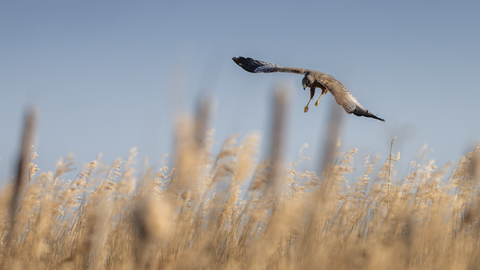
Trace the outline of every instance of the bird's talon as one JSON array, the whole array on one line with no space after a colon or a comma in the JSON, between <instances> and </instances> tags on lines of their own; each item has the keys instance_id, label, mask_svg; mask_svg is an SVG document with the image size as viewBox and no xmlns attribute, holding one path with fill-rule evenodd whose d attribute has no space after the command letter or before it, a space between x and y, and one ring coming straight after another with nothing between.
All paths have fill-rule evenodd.
<instances>
[{"instance_id":1,"label":"bird's talon","mask_svg":"<svg viewBox=\"0 0 480 270\"><path fill-rule=\"evenodd\" d=\"M319 103L317 99L317 102L315 104L316 107L318 107Z\"/></svg>"},{"instance_id":2,"label":"bird's talon","mask_svg":"<svg viewBox=\"0 0 480 270\"><path fill-rule=\"evenodd\" d=\"M309 109L309 107L307 106L305 106L304 111L304 113L307 113Z\"/></svg>"}]
</instances>

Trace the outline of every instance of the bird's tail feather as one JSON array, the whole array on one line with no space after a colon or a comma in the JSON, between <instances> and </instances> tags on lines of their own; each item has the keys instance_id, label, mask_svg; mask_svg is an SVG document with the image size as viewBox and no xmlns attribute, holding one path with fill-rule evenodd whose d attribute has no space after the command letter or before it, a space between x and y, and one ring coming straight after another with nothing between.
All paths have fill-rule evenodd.
<instances>
[{"instance_id":1,"label":"bird's tail feather","mask_svg":"<svg viewBox=\"0 0 480 270\"><path fill-rule=\"evenodd\" d=\"M378 117L367 110L363 108L359 108L357 105L357 107L353 113L354 114L357 116L362 116L372 118L385 122L385 120L383 119Z\"/></svg>"}]
</instances>

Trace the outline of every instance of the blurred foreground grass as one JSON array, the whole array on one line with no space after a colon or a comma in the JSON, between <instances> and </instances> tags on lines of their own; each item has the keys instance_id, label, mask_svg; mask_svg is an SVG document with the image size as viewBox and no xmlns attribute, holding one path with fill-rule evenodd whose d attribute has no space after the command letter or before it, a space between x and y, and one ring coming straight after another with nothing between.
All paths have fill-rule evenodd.
<instances>
[{"instance_id":1,"label":"blurred foreground grass","mask_svg":"<svg viewBox=\"0 0 480 270\"><path fill-rule=\"evenodd\" d=\"M57 163L56 171L39 173L34 159L37 154L29 152L34 119L31 113L27 121L23 148L15 181L4 188L0 196L0 264L3 269L480 269L480 203L478 193L478 166L479 146L456 163L436 168L433 162L419 163L421 159L411 161L409 175L398 176L394 166L400 154L391 155L385 159L367 157L358 172L361 176L355 179L349 175L356 149L340 155L335 144L331 148L330 158L320 176L311 171L298 171L295 161L283 168L281 160L283 111L282 99L278 96L271 140L271 158L258 161L258 135L248 135L239 143L235 135L226 140L216 157L211 151L213 132L206 132L206 113L202 108L194 120L183 119L178 126L175 151L171 167L156 168L137 164L135 148L125 161L119 159L109 166L97 159L84 166L73 180L63 179L65 173L72 170L73 160L68 156ZM390 182L392 176L402 181Z\"/></svg>"}]
</instances>

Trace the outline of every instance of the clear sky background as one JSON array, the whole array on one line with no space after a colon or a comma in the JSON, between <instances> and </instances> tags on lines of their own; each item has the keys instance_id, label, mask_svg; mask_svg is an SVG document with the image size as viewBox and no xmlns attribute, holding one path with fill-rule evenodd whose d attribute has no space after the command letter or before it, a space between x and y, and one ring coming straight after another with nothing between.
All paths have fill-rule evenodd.
<instances>
[{"instance_id":1,"label":"clear sky background","mask_svg":"<svg viewBox=\"0 0 480 270\"><path fill-rule=\"evenodd\" d=\"M322 98L319 108L311 106L308 113L302 112L310 94L302 89L300 74L250 74L238 67L230 58L237 56L246 56L286 66L309 68L332 74L369 110L385 119L385 123L367 118L345 115L342 139L342 151L357 148L356 163L361 164L368 151L387 158L391 139L398 136L393 149L402 153L400 167L405 172L408 162L425 142L434 151L429 155L438 165L457 160L480 141L479 79L480 69L480 1L139 1L0 1L0 178L2 182L13 174L20 142L24 112L28 104L36 105L40 117L36 149L39 167L43 171L54 170L55 162L70 151L74 152L78 169L102 152L104 161L111 162L118 156L127 157L130 148L138 147L139 157L149 156L152 163L159 160L162 155L172 151L175 118L181 111L194 112L199 97L205 93L215 98L215 116L211 125L216 131L215 140L220 144L226 137L238 132L244 135L257 130L263 135L262 154L266 154L271 123L273 88L280 82L293 88L288 114L287 160L294 161L297 150L306 142L310 145L303 153L315 159L323 145L331 105L337 106L330 94ZM313 160L306 168L314 170Z\"/></svg>"}]
</instances>

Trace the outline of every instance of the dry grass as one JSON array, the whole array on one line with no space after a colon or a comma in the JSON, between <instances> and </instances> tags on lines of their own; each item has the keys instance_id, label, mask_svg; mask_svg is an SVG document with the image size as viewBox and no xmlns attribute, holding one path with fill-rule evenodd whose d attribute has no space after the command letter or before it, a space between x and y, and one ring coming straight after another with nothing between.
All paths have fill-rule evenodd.
<instances>
[{"instance_id":1,"label":"dry grass","mask_svg":"<svg viewBox=\"0 0 480 270\"><path fill-rule=\"evenodd\" d=\"M480 147L478 147L461 159L447 176L451 164L437 169L432 161L423 162L422 153L410 165L410 173L402 179L398 177L394 166L400 155L391 155L386 159L366 157L363 167L356 170L357 178L352 175L351 163L357 150L349 151L328 164L321 176L309 171L297 171L297 163L291 163L287 170L282 169L278 139L272 139L272 159L258 160L258 135L247 135L239 144L237 135L227 139L216 157L211 153L212 133L206 132L198 117L196 121L184 120L179 125L173 167L152 168L145 165L139 171L134 148L125 161L119 160L108 166L98 158L84 166L74 180L64 180L64 174L72 169L73 161L69 156L59 161L55 172L38 173L33 159L24 171L20 195L14 192L15 184L6 186L0 196L0 261L2 269L480 269L480 205L478 184ZM13 202L13 211L7 211Z\"/></svg>"}]
</instances>

